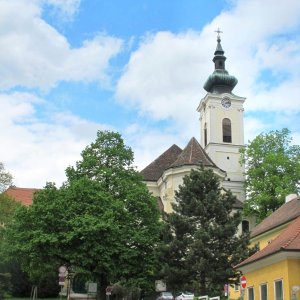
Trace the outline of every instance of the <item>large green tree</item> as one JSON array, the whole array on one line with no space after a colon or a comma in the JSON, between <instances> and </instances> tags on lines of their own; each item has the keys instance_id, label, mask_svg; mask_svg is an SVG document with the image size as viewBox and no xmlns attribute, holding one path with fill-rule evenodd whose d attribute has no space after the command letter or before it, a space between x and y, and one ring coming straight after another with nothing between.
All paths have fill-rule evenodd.
<instances>
[{"instance_id":1,"label":"large green tree","mask_svg":"<svg viewBox=\"0 0 300 300\"><path fill-rule=\"evenodd\" d=\"M292 139L289 130L285 128L280 131L272 131L266 134L260 134L247 145L242 151L242 161L246 167L246 186L247 200L245 204L245 210L246 214L256 214L258 222L262 220L278 208L283 204L287 195L291 193L299 193L300 189L300 145L292 145Z\"/></svg>"},{"instance_id":2,"label":"large green tree","mask_svg":"<svg viewBox=\"0 0 300 300\"><path fill-rule=\"evenodd\" d=\"M166 243L162 251L162 256L164 259L162 274L165 274L169 288L176 290L185 289L192 289L202 295L217 295L221 293L225 284L235 282L238 276L232 267L249 255L249 234L237 235L238 227L241 221L241 213L232 209L237 198L229 191L225 191L221 188L219 179L209 168L208 170L201 167L197 170L192 170L190 175L184 177L183 182L176 194L176 201L173 207L175 211L167 216L166 224L169 228L169 234L163 235Z\"/></svg>"},{"instance_id":3,"label":"large green tree","mask_svg":"<svg viewBox=\"0 0 300 300\"><path fill-rule=\"evenodd\" d=\"M30 284L28 280L28 276L21 271L20 266L15 260L7 255L6 246L4 239L5 235L5 231L13 218L15 211L22 205L4 193L0 194L0 195L0 258L0 274L10 274L7 276L3 276L3 278L6 278L6 286L2 288L4 289L6 293L10 293L14 296L24 296L30 294Z\"/></svg>"},{"instance_id":4,"label":"large green tree","mask_svg":"<svg viewBox=\"0 0 300 300\"><path fill-rule=\"evenodd\" d=\"M4 294L9 292L11 287L11 280L10 282L11 277L10 275L5 268L5 258L3 254L3 251L4 243L3 243L5 227L12 217L15 210L18 205L18 203L17 203L11 199L6 195L2 193L1 195L0 193L0 258L1 256L0 265L0 299L3 299L4 295Z\"/></svg>"},{"instance_id":5,"label":"large green tree","mask_svg":"<svg viewBox=\"0 0 300 300\"><path fill-rule=\"evenodd\" d=\"M81 160L77 162L75 167L68 167L66 171L67 180L60 189L49 183L44 189L37 193L31 206L21 208L8 231L11 253L18 256L22 262L24 268L33 275L39 275L48 268L57 268L61 263L93 275L101 285L101 292L109 284L117 282L127 286L134 286L147 289L153 286L154 274L157 264L155 249L159 239L160 222L156 199L152 197L139 174L132 165L133 159L133 151L125 145L119 133L98 131L96 141L84 149Z\"/></svg>"}]
</instances>

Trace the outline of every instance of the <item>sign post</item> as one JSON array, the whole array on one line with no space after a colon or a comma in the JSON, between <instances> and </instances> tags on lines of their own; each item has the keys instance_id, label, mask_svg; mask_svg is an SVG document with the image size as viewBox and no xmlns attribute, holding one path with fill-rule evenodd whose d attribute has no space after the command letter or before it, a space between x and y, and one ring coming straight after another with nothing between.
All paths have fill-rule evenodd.
<instances>
[{"instance_id":1,"label":"sign post","mask_svg":"<svg viewBox=\"0 0 300 300\"><path fill-rule=\"evenodd\" d=\"M107 286L106 291L107 300L109 300L110 296L112 293L113 287L111 286Z\"/></svg>"},{"instance_id":2,"label":"sign post","mask_svg":"<svg viewBox=\"0 0 300 300\"><path fill-rule=\"evenodd\" d=\"M241 294L242 299L244 299L245 291L247 284L246 278L244 275L240 278Z\"/></svg>"},{"instance_id":3,"label":"sign post","mask_svg":"<svg viewBox=\"0 0 300 300\"><path fill-rule=\"evenodd\" d=\"M229 284L225 284L224 287L224 296L228 298L229 300Z\"/></svg>"},{"instance_id":4,"label":"sign post","mask_svg":"<svg viewBox=\"0 0 300 300\"><path fill-rule=\"evenodd\" d=\"M246 281L246 277L244 276L242 276L240 280L241 285L242 289L245 289L246 287L247 282Z\"/></svg>"},{"instance_id":5,"label":"sign post","mask_svg":"<svg viewBox=\"0 0 300 300\"><path fill-rule=\"evenodd\" d=\"M67 270L65 266L60 266L59 269L59 275L58 273L59 279L59 285L62 285L62 287L65 283L66 272Z\"/></svg>"}]
</instances>

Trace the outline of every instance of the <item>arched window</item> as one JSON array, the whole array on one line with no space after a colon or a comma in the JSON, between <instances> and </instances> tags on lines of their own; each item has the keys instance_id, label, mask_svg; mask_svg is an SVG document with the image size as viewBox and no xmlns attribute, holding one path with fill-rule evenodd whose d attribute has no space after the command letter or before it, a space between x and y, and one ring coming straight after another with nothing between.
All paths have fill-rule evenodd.
<instances>
[{"instance_id":1,"label":"arched window","mask_svg":"<svg viewBox=\"0 0 300 300\"><path fill-rule=\"evenodd\" d=\"M231 123L230 119L226 118L224 118L222 122L223 136L223 142L231 143L232 141L231 124Z\"/></svg>"},{"instance_id":2,"label":"arched window","mask_svg":"<svg viewBox=\"0 0 300 300\"><path fill-rule=\"evenodd\" d=\"M207 144L207 125L205 122L204 127L204 146L208 145Z\"/></svg>"},{"instance_id":3,"label":"arched window","mask_svg":"<svg viewBox=\"0 0 300 300\"><path fill-rule=\"evenodd\" d=\"M249 221L245 220L243 220L242 223L242 233L248 233L249 231Z\"/></svg>"}]
</instances>

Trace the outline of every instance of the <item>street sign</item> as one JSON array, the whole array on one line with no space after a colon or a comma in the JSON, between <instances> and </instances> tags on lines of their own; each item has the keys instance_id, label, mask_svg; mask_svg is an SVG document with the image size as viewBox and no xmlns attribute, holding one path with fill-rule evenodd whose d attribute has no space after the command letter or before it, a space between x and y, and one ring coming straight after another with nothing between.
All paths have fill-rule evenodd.
<instances>
[{"instance_id":1,"label":"street sign","mask_svg":"<svg viewBox=\"0 0 300 300\"><path fill-rule=\"evenodd\" d=\"M64 286L65 284L65 277L63 276L59 276L59 285Z\"/></svg>"},{"instance_id":2,"label":"street sign","mask_svg":"<svg viewBox=\"0 0 300 300\"><path fill-rule=\"evenodd\" d=\"M91 294L96 294L97 292L97 283L89 282L88 285L88 293Z\"/></svg>"},{"instance_id":3,"label":"street sign","mask_svg":"<svg viewBox=\"0 0 300 300\"><path fill-rule=\"evenodd\" d=\"M59 269L59 275L58 273L59 279L59 285L63 286L65 283L65 279L67 271L66 267L64 266L60 266Z\"/></svg>"},{"instance_id":4,"label":"street sign","mask_svg":"<svg viewBox=\"0 0 300 300\"><path fill-rule=\"evenodd\" d=\"M68 269L64 266L60 266L59 269L59 273L61 274L65 274L67 270Z\"/></svg>"},{"instance_id":5,"label":"street sign","mask_svg":"<svg viewBox=\"0 0 300 300\"><path fill-rule=\"evenodd\" d=\"M112 286L108 286L106 289L106 295L109 295L107 296L111 295L113 287L112 289Z\"/></svg>"},{"instance_id":6,"label":"street sign","mask_svg":"<svg viewBox=\"0 0 300 300\"><path fill-rule=\"evenodd\" d=\"M225 284L224 287L224 295L227 296L228 294L228 284Z\"/></svg>"},{"instance_id":7,"label":"street sign","mask_svg":"<svg viewBox=\"0 0 300 300\"><path fill-rule=\"evenodd\" d=\"M246 287L247 282L246 281L246 277L244 276L242 276L240 280L241 286L244 290Z\"/></svg>"}]
</instances>

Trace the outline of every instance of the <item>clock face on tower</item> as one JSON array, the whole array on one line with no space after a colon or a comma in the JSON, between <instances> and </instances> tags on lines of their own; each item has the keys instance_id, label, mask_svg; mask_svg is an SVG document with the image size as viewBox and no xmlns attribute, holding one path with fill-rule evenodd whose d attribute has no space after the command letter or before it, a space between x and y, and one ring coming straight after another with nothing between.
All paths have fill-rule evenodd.
<instances>
[{"instance_id":1,"label":"clock face on tower","mask_svg":"<svg viewBox=\"0 0 300 300\"><path fill-rule=\"evenodd\" d=\"M225 108L229 108L231 105L231 100L228 98L223 98L221 102L222 106Z\"/></svg>"}]
</instances>

